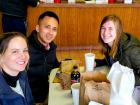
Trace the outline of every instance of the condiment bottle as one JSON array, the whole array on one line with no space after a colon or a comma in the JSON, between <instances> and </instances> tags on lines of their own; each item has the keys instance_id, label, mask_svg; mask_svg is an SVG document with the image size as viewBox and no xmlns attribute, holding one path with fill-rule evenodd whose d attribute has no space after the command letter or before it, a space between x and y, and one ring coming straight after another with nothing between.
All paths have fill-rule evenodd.
<instances>
[{"instance_id":1,"label":"condiment bottle","mask_svg":"<svg viewBox=\"0 0 140 105\"><path fill-rule=\"evenodd\" d=\"M80 82L80 72L78 70L78 66L76 65L74 66L73 67L73 71L71 73L71 84Z\"/></svg>"}]
</instances>

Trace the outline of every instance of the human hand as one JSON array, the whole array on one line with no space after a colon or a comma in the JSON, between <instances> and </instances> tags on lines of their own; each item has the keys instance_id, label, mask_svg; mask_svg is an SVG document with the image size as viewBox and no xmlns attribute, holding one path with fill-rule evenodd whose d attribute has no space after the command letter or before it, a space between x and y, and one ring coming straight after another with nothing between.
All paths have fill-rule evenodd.
<instances>
[{"instance_id":1,"label":"human hand","mask_svg":"<svg viewBox=\"0 0 140 105\"><path fill-rule=\"evenodd\" d=\"M94 60L94 69L96 66L96 62Z\"/></svg>"}]
</instances>

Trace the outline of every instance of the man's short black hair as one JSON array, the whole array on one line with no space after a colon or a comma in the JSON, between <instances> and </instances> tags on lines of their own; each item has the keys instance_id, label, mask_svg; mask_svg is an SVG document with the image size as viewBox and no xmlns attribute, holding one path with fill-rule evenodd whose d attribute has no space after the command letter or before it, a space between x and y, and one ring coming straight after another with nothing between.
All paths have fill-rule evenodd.
<instances>
[{"instance_id":1,"label":"man's short black hair","mask_svg":"<svg viewBox=\"0 0 140 105\"><path fill-rule=\"evenodd\" d=\"M47 11L43 13L39 16L38 21L38 22L44 18L44 17L49 16L47 17L52 17L56 19L59 25L59 19L56 13L55 13L51 11Z\"/></svg>"}]
</instances>

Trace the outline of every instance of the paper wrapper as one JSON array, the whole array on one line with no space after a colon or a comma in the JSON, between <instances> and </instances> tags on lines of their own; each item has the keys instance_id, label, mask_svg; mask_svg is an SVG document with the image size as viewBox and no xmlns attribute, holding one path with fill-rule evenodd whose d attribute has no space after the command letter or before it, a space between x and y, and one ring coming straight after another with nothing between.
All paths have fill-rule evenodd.
<instances>
[{"instance_id":1,"label":"paper wrapper","mask_svg":"<svg viewBox=\"0 0 140 105\"><path fill-rule=\"evenodd\" d=\"M71 79L70 75L73 70L73 66L76 65L78 66L78 71L79 69L79 65L77 60L64 60L66 61L62 61L60 67L59 71L57 71L56 75L53 82L56 83L61 83L62 89L67 90L69 90L71 85Z\"/></svg>"},{"instance_id":2,"label":"paper wrapper","mask_svg":"<svg viewBox=\"0 0 140 105\"><path fill-rule=\"evenodd\" d=\"M73 70L73 66L76 65L79 67L78 61L76 60L68 60L64 61L61 61L61 63L60 68L61 72L69 74L71 74L71 73Z\"/></svg>"},{"instance_id":3,"label":"paper wrapper","mask_svg":"<svg viewBox=\"0 0 140 105\"><path fill-rule=\"evenodd\" d=\"M60 76L61 80L60 84L61 82L62 89L67 90L69 90L71 86L71 80L70 75L65 73L61 73Z\"/></svg>"},{"instance_id":4,"label":"paper wrapper","mask_svg":"<svg viewBox=\"0 0 140 105\"><path fill-rule=\"evenodd\" d=\"M88 105L88 104L91 100L95 101L94 100L96 101L97 100L93 98L96 98L92 96L93 92L92 94L88 94L92 91L89 89L92 89L92 85L94 84L90 83L90 81L92 81L96 83L97 81L97 83L101 83L104 82L109 83L109 81L107 79L106 75L100 72L96 71L91 71L93 72L89 72L81 73L80 84L80 93L79 100L80 98L79 105ZM89 90L87 92L86 88L87 89ZM96 94L95 92L94 96ZM97 95L96 97L98 98ZM100 99L103 100L105 99ZM89 88L90 86L91 88ZM86 87L87 85L87 88Z\"/></svg>"},{"instance_id":5,"label":"paper wrapper","mask_svg":"<svg viewBox=\"0 0 140 105\"><path fill-rule=\"evenodd\" d=\"M104 105L109 105L110 95L110 83L104 82L94 82L92 79L91 81L87 81L85 84L85 94L87 94L88 98L90 101L94 101L100 103Z\"/></svg>"}]
</instances>

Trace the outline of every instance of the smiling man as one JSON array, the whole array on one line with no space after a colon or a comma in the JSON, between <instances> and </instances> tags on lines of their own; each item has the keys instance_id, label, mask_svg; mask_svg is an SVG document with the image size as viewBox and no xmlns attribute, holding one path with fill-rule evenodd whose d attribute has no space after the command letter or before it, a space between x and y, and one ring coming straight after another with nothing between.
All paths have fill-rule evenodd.
<instances>
[{"instance_id":1,"label":"smiling man","mask_svg":"<svg viewBox=\"0 0 140 105\"><path fill-rule=\"evenodd\" d=\"M29 50L30 58L28 74L29 81L33 96L36 103L43 103L43 105L44 105L44 101L46 100L48 93L49 88L48 77L50 73L50 71L54 68L59 67L60 64L57 59L56 54L56 47L57 47L53 41L55 38L57 34L59 22L59 18L58 17L54 12L48 11L43 13L39 16L38 23L36 26L36 30L33 30L33 31L29 37Z\"/></svg>"}]
</instances>

